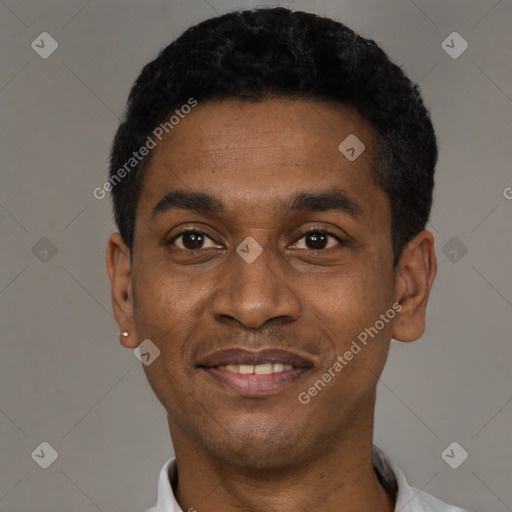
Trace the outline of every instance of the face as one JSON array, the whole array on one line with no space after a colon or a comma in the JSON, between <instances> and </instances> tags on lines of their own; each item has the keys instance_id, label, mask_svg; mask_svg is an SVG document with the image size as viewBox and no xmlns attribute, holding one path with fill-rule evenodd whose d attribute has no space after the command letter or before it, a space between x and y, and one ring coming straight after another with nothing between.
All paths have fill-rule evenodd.
<instances>
[{"instance_id":1,"label":"face","mask_svg":"<svg viewBox=\"0 0 512 512\"><path fill-rule=\"evenodd\" d=\"M391 241L391 211L388 196L375 185L372 173L374 141L370 130L354 110L340 105L287 100L272 100L250 104L232 100L199 104L153 151L138 203L132 266L127 265L126 248L117 251L126 268L125 304L115 313L121 323L128 322L132 347L149 338L161 354L144 369L152 388L168 413L172 436L186 436L214 458L237 465L261 467L307 464L346 430L362 410L371 415L376 384L385 362L396 318L388 312L403 297L406 286L395 274ZM352 162L337 147L352 133L367 147ZM363 345L361 333L370 328L371 334Z\"/></svg>"}]
</instances>

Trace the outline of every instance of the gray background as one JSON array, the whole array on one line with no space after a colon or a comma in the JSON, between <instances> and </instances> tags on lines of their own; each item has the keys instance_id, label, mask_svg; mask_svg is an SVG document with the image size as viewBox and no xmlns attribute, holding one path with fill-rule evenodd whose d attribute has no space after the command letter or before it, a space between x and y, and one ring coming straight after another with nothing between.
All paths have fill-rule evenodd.
<instances>
[{"instance_id":1,"label":"gray background","mask_svg":"<svg viewBox=\"0 0 512 512\"><path fill-rule=\"evenodd\" d=\"M155 503L158 472L172 452L164 411L150 390L138 360L118 343L118 329L113 319L104 257L107 238L114 228L108 197L100 202L91 193L105 181L109 148L130 88L142 66L192 23L236 8L263 5L250 1L196 0L106 1L92 0L44 1L5 0L0 3L0 109L2 122L0 212L1 247L0 292L1 324L0 373L0 508L8 512L103 511L142 511ZM271 2L331 16L380 43L415 82L419 82L436 127L440 147L435 204L430 226L436 237L439 269L429 308L427 332L420 341L408 344L393 342L390 358L379 385L375 440L401 466L412 485L473 511L503 512L512 510L511 462L512 386L510 349L512 304L511 255L512 202L503 193L512 185L510 136L512 103L511 43L512 5L508 0L473 0L344 0L317 2ZM450 57L440 45L452 31L458 31L470 46L457 60ZM44 440L58 451L58 459L47 469L40 468L30 454ZM458 469L450 468L440 454L454 440L470 454ZM30 45L45 30L60 44L50 58L42 59Z\"/></svg>"}]
</instances>

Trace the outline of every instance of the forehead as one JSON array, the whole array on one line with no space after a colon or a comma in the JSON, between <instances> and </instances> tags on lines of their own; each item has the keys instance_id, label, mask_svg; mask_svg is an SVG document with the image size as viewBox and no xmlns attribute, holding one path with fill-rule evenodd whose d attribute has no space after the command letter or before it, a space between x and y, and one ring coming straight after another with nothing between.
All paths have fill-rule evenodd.
<instances>
[{"instance_id":1,"label":"forehead","mask_svg":"<svg viewBox=\"0 0 512 512\"><path fill-rule=\"evenodd\" d=\"M292 191L312 191L336 187L344 189L365 207L372 195L382 192L375 186L372 169L375 143L371 129L353 108L333 103L278 99L259 102L246 102L231 100L201 103L182 119L174 129L159 142L151 155L139 202L140 213L152 209L167 192L174 190L189 190L206 192L223 199L223 205L250 208L252 212L261 210L275 198L289 196ZM350 141L348 149L359 140L366 148L355 160L351 160L338 147L346 140ZM354 149L362 150L361 144Z\"/></svg>"}]
</instances>

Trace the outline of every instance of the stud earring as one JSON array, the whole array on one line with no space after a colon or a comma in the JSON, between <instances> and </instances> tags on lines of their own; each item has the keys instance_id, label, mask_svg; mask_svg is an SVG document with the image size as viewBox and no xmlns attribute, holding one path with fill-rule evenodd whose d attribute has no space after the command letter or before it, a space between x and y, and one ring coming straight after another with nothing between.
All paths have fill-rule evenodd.
<instances>
[{"instance_id":1,"label":"stud earring","mask_svg":"<svg viewBox=\"0 0 512 512\"><path fill-rule=\"evenodd\" d=\"M125 331L121 333L123 337L128 337L128 331Z\"/></svg>"}]
</instances>

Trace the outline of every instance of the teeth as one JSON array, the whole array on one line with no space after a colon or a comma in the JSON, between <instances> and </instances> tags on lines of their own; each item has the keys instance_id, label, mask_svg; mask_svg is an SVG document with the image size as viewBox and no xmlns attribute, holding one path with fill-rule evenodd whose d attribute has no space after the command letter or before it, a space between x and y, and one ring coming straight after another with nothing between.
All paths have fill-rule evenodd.
<instances>
[{"instance_id":1,"label":"teeth","mask_svg":"<svg viewBox=\"0 0 512 512\"><path fill-rule=\"evenodd\" d=\"M252 365L241 365L243 364L239 365L239 373L244 374L249 374L254 373L254 366Z\"/></svg>"},{"instance_id":2,"label":"teeth","mask_svg":"<svg viewBox=\"0 0 512 512\"><path fill-rule=\"evenodd\" d=\"M247 374L268 374L281 372L287 370L292 370L294 366L290 365L286 365L279 363L266 363L257 365L231 364L217 367L222 370L226 370L234 373Z\"/></svg>"},{"instance_id":3,"label":"teeth","mask_svg":"<svg viewBox=\"0 0 512 512\"><path fill-rule=\"evenodd\" d=\"M273 366L270 362L265 364L254 365L254 373L257 374L269 374L273 373Z\"/></svg>"}]
</instances>

